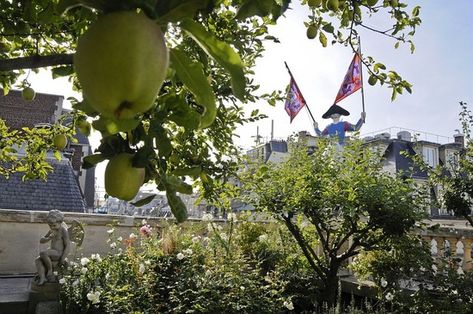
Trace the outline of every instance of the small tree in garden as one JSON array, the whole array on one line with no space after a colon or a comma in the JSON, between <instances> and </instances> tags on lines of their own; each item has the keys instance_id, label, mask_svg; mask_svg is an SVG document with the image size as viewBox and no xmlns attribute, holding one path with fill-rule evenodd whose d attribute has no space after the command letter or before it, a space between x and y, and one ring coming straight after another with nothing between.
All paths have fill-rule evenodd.
<instances>
[{"instance_id":1,"label":"small tree in garden","mask_svg":"<svg viewBox=\"0 0 473 314\"><path fill-rule=\"evenodd\" d=\"M320 302L332 306L336 304L339 287L339 271L352 258L363 252L377 250L389 251L392 243L406 237L408 233L424 215L422 191L418 189L411 179L391 175L382 171L382 160L380 155L366 147L358 140L352 141L340 152L330 140L321 139L316 150L309 155L306 147L293 147L290 155L284 163L259 166L248 171L243 177L244 189L250 203L259 211L267 211L286 225L320 282L314 282L320 289Z\"/></svg>"}]
</instances>

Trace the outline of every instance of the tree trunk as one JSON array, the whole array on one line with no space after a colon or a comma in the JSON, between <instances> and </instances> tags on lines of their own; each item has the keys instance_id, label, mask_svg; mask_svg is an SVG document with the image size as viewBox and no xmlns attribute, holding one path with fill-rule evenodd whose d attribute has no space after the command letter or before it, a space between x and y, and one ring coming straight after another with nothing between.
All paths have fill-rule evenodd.
<instances>
[{"instance_id":1,"label":"tree trunk","mask_svg":"<svg viewBox=\"0 0 473 314\"><path fill-rule=\"evenodd\" d=\"M324 280L321 293L321 300L322 304L327 306L328 308L332 308L337 305L337 301L339 290L339 284L338 269L339 267L335 265L331 265L329 270L327 274L326 280Z\"/></svg>"}]
</instances>

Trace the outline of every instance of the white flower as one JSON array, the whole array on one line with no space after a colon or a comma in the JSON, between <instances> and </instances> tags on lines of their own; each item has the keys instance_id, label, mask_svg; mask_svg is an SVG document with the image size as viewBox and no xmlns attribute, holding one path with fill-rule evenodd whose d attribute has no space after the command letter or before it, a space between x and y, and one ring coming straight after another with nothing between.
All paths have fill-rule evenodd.
<instances>
[{"instance_id":1,"label":"white flower","mask_svg":"<svg viewBox=\"0 0 473 314\"><path fill-rule=\"evenodd\" d=\"M244 291L245 289L245 287L244 286L240 286L240 290Z\"/></svg>"},{"instance_id":2,"label":"white flower","mask_svg":"<svg viewBox=\"0 0 473 314\"><path fill-rule=\"evenodd\" d=\"M132 232L129 236L130 239L136 239L137 237L138 236L133 233Z\"/></svg>"},{"instance_id":3,"label":"white flower","mask_svg":"<svg viewBox=\"0 0 473 314\"><path fill-rule=\"evenodd\" d=\"M66 282L67 281L63 278L62 277L59 281L60 284L65 284Z\"/></svg>"},{"instance_id":4,"label":"white flower","mask_svg":"<svg viewBox=\"0 0 473 314\"><path fill-rule=\"evenodd\" d=\"M183 253L187 255L192 255L193 253L192 249L188 248L190 249L187 249L183 250Z\"/></svg>"},{"instance_id":5,"label":"white flower","mask_svg":"<svg viewBox=\"0 0 473 314\"><path fill-rule=\"evenodd\" d=\"M258 239L261 243L262 242L266 241L268 237L267 234L263 234L259 236Z\"/></svg>"},{"instance_id":6,"label":"white flower","mask_svg":"<svg viewBox=\"0 0 473 314\"><path fill-rule=\"evenodd\" d=\"M144 273L146 269L144 264L142 263L140 263L139 268L139 273L142 274Z\"/></svg>"},{"instance_id":7,"label":"white flower","mask_svg":"<svg viewBox=\"0 0 473 314\"><path fill-rule=\"evenodd\" d=\"M91 292L87 293L87 299L93 303L91 304L96 304L100 302L100 292L98 291L94 292Z\"/></svg>"},{"instance_id":8,"label":"white flower","mask_svg":"<svg viewBox=\"0 0 473 314\"><path fill-rule=\"evenodd\" d=\"M107 229L107 233L111 234L116 230L113 228L108 230Z\"/></svg>"},{"instance_id":9,"label":"white flower","mask_svg":"<svg viewBox=\"0 0 473 314\"><path fill-rule=\"evenodd\" d=\"M394 297L394 295L392 293L388 292L385 296L386 300L388 301L392 301Z\"/></svg>"},{"instance_id":10,"label":"white flower","mask_svg":"<svg viewBox=\"0 0 473 314\"><path fill-rule=\"evenodd\" d=\"M207 213L203 215L201 219L203 221L211 221L213 219L213 215L209 213Z\"/></svg>"},{"instance_id":11,"label":"white flower","mask_svg":"<svg viewBox=\"0 0 473 314\"><path fill-rule=\"evenodd\" d=\"M117 238L118 241L122 241L123 239L121 236Z\"/></svg>"},{"instance_id":12,"label":"white flower","mask_svg":"<svg viewBox=\"0 0 473 314\"><path fill-rule=\"evenodd\" d=\"M90 261L87 257L82 257L84 258L81 258L80 262L82 266L86 266Z\"/></svg>"},{"instance_id":13,"label":"white flower","mask_svg":"<svg viewBox=\"0 0 473 314\"><path fill-rule=\"evenodd\" d=\"M229 220L235 222L237 221L237 215L234 213L229 213L227 216L227 220Z\"/></svg>"},{"instance_id":14,"label":"white flower","mask_svg":"<svg viewBox=\"0 0 473 314\"><path fill-rule=\"evenodd\" d=\"M225 232L221 232L223 233L220 233L220 236L222 240L227 241L228 239L228 237L226 233Z\"/></svg>"},{"instance_id":15,"label":"white flower","mask_svg":"<svg viewBox=\"0 0 473 314\"><path fill-rule=\"evenodd\" d=\"M119 254L121 254L123 250L121 249L123 248L119 248L118 251Z\"/></svg>"},{"instance_id":16,"label":"white flower","mask_svg":"<svg viewBox=\"0 0 473 314\"><path fill-rule=\"evenodd\" d=\"M75 287L80 284L78 283L80 282L79 279L76 279L76 280L72 282L72 287Z\"/></svg>"},{"instance_id":17,"label":"white flower","mask_svg":"<svg viewBox=\"0 0 473 314\"><path fill-rule=\"evenodd\" d=\"M57 273L59 272L55 271L54 270L53 275L57 276L59 274Z\"/></svg>"},{"instance_id":18,"label":"white flower","mask_svg":"<svg viewBox=\"0 0 473 314\"><path fill-rule=\"evenodd\" d=\"M146 260L144 263L144 264L149 265L151 264L151 261L150 260Z\"/></svg>"},{"instance_id":19,"label":"white flower","mask_svg":"<svg viewBox=\"0 0 473 314\"><path fill-rule=\"evenodd\" d=\"M84 266L81 270L82 275L83 274L87 274L86 273L88 269L85 267Z\"/></svg>"},{"instance_id":20,"label":"white flower","mask_svg":"<svg viewBox=\"0 0 473 314\"><path fill-rule=\"evenodd\" d=\"M102 260L100 256L100 254L96 253L98 254L92 254L91 257L92 260L97 260L99 262L103 261Z\"/></svg>"},{"instance_id":21,"label":"white flower","mask_svg":"<svg viewBox=\"0 0 473 314\"><path fill-rule=\"evenodd\" d=\"M114 242L110 244L110 248L114 249L115 247L116 249L116 243Z\"/></svg>"},{"instance_id":22,"label":"white flower","mask_svg":"<svg viewBox=\"0 0 473 314\"><path fill-rule=\"evenodd\" d=\"M210 232L214 231L213 230L213 224L212 223L208 223L207 226L207 230Z\"/></svg>"},{"instance_id":23,"label":"white flower","mask_svg":"<svg viewBox=\"0 0 473 314\"><path fill-rule=\"evenodd\" d=\"M285 307L289 310L292 311L290 310L294 310L294 307L292 301L284 301L283 303L284 307Z\"/></svg>"},{"instance_id":24,"label":"white flower","mask_svg":"<svg viewBox=\"0 0 473 314\"><path fill-rule=\"evenodd\" d=\"M105 278L107 281L110 277L110 274L108 273L106 273Z\"/></svg>"},{"instance_id":25,"label":"white flower","mask_svg":"<svg viewBox=\"0 0 473 314\"><path fill-rule=\"evenodd\" d=\"M458 290L454 290L451 292L455 295L459 294L458 293Z\"/></svg>"},{"instance_id":26,"label":"white flower","mask_svg":"<svg viewBox=\"0 0 473 314\"><path fill-rule=\"evenodd\" d=\"M142 225L146 225L147 224L147 220L145 219L144 218L141 222Z\"/></svg>"},{"instance_id":27,"label":"white flower","mask_svg":"<svg viewBox=\"0 0 473 314\"><path fill-rule=\"evenodd\" d=\"M184 257L184 254L180 253L178 253L176 257L177 257L178 260L180 260L184 259L185 255Z\"/></svg>"},{"instance_id":28,"label":"white flower","mask_svg":"<svg viewBox=\"0 0 473 314\"><path fill-rule=\"evenodd\" d=\"M199 242L200 238L199 236L196 236L192 238L192 242L195 244Z\"/></svg>"},{"instance_id":29,"label":"white flower","mask_svg":"<svg viewBox=\"0 0 473 314\"><path fill-rule=\"evenodd\" d=\"M382 277L380 283L382 287L386 287L388 283L388 282L383 278Z\"/></svg>"}]
</instances>

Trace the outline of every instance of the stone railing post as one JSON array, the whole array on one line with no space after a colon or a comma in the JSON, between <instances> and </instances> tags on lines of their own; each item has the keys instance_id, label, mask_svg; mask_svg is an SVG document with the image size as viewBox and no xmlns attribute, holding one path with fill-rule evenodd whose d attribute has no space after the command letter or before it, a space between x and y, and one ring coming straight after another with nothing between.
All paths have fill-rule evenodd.
<instances>
[{"instance_id":1,"label":"stone railing post","mask_svg":"<svg viewBox=\"0 0 473 314\"><path fill-rule=\"evenodd\" d=\"M468 271L473 269L471 253L472 251L471 247L472 241L472 239L463 239L464 250L463 263L463 270Z\"/></svg>"}]
</instances>

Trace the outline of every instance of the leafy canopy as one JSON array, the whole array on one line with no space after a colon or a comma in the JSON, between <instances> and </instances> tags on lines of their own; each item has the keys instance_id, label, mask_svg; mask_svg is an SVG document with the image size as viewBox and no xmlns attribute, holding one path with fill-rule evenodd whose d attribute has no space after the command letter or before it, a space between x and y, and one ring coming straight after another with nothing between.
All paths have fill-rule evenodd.
<instances>
[{"instance_id":1,"label":"leafy canopy","mask_svg":"<svg viewBox=\"0 0 473 314\"><path fill-rule=\"evenodd\" d=\"M250 168L243 182L248 201L259 211L269 212L277 219L283 221L298 243L313 270L322 281L322 301L334 304L336 295L338 271L348 259L361 253L376 250L388 251L393 243L408 235L408 233L424 215L423 198L423 190L418 188L412 180L394 176L383 170L383 162L381 156L358 140L352 141L340 151L334 143L327 139L320 139L315 149L309 153L303 144L302 147L294 146L286 161L279 164L262 165L255 169Z\"/></svg>"}]
</instances>

